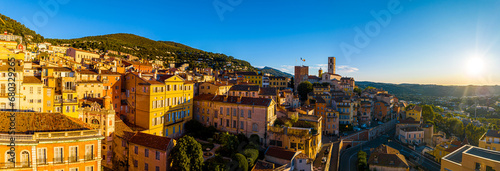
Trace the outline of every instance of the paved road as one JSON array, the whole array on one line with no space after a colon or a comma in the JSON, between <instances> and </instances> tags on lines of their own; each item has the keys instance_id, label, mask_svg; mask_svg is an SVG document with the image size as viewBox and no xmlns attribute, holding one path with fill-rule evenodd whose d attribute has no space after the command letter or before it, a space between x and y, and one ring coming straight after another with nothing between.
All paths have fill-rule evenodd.
<instances>
[{"instance_id":1,"label":"paved road","mask_svg":"<svg viewBox=\"0 0 500 171\"><path fill-rule=\"evenodd\" d=\"M408 160L410 154L418 156L416 163L423 167L427 170L432 171L439 171L441 166L436 162L423 156L419 153L412 150L407 147L400 144L396 142L392 141L389 142L387 136L382 136L368 142L361 146L357 146L346 150L341 156L340 161L340 165L339 170L344 171L352 171L356 170L357 166L356 167L357 159L357 152L361 150L366 151L369 157L370 153L370 148L375 148L381 145L381 144L385 144L400 151L400 153L404 155ZM394 132L394 130L389 131L389 135L392 135Z\"/></svg>"},{"instance_id":2,"label":"paved road","mask_svg":"<svg viewBox=\"0 0 500 171\"><path fill-rule=\"evenodd\" d=\"M410 155L411 154L417 156L418 156L417 159L416 163L423 167L427 170L432 171L439 171L441 167L440 164L439 164L433 160L430 159L425 157L419 153L410 149L409 148L398 143L393 141L389 142L388 141L387 145L400 151L400 153L407 157L407 160Z\"/></svg>"}]
</instances>

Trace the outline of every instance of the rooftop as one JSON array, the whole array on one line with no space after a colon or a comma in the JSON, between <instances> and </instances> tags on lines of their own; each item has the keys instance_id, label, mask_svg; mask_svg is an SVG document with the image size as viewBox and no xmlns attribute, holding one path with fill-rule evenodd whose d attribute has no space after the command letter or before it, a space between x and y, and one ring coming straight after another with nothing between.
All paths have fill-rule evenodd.
<instances>
[{"instance_id":1,"label":"rooftop","mask_svg":"<svg viewBox=\"0 0 500 171\"><path fill-rule=\"evenodd\" d=\"M172 141L172 139L167 137L162 136L158 136L144 133L138 132L137 131L129 140L129 142L139 145L152 148L155 149L166 151L169 145Z\"/></svg>"},{"instance_id":2,"label":"rooftop","mask_svg":"<svg viewBox=\"0 0 500 171\"><path fill-rule=\"evenodd\" d=\"M86 124L79 120L75 118L71 118L59 113L43 113L21 112L15 112L14 114L16 123L15 132L20 133L24 133L31 134L35 132L65 131L86 130L91 129ZM0 123L10 123L10 117L12 112L0 112ZM8 124L0 124L0 131L5 133L10 131Z\"/></svg>"},{"instance_id":3,"label":"rooftop","mask_svg":"<svg viewBox=\"0 0 500 171\"><path fill-rule=\"evenodd\" d=\"M268 148L265 153L266 156L269 156L281 159L288 160L292 160L295 156L296 152L291 150L287 150L283 148L275 147L268 147Z\"/></svg>"}]
</instances>

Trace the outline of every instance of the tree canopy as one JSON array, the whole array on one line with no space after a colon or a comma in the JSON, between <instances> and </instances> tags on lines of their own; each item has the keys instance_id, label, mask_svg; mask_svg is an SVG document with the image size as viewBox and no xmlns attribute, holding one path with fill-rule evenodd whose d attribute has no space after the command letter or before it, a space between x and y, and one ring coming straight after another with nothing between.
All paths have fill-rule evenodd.
<instances>
[{"instance_id":1,"label":"tree canopy","mask_svg":"<svg viewBox=\"0 0 500 171\"><path fill-rule=\"evenodd\" d=\"M306 81L302 82L298 85L297 90L300 97L300 101L301 100L303 101L307 99L307 95L311 92L313 91L313 86L309 81Z\"/></svg>"},{"instance_id":2,"label":"tree canopy","mask_svg":"<svg viewBox=\"0 0 500 171\"><path fill-rule=\"evenodd\" d=\"M174 170L187 171L197 171L202 169L203 161L204 161L203 157L203 153L201 144L196 141L193 137L189 136L185 136L180 138L170 154L172 159L172 167Z\"/></svg>"}]
</instances>

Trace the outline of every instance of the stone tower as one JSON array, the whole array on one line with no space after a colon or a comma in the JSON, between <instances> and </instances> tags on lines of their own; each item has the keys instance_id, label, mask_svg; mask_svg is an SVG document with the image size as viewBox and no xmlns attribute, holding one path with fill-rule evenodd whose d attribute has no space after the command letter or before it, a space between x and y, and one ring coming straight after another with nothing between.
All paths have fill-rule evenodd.
<instances>
[{"instance_id":1,"label":"stone tower","mask_svg":"<svg viewBox=\"0 0 500 171\"><path fill-rule=\"evenodd\" d=\"M336 74L335 72L336 62L336 58L334 57L328 57L328 73L332 74Z\"/></svg>"}]
</instances>

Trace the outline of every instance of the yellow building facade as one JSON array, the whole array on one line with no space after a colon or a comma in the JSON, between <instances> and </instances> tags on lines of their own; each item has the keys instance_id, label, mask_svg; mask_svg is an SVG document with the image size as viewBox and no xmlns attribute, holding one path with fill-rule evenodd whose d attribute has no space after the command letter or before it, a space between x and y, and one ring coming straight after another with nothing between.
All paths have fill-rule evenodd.
<instances>
[{"instance_id":1,"label":"yellow building facade","mask_svg":"<svg viewBox=\"0 0 500 171\"><path fill-rule=\"evenodd\" d=\"M141 132L157 135L161 135L174 138L183 134L184 130L184 123L192 119L192 110L193 104L192 100L194 95L194 83L187 82L182 78L176 75L163 77L159 80L152 80L149 78L133 73L129 73L125 75L125 83L127 104L129 105L130 111L127 115L127 118L130 123L145 129Z\"/></svg>"},{"instance_id":2,"label":"yellow building facade","mask_svg":"<svg viewBox=\"0 0 500 171\"><path fill-rule=\"evenodd\" d=\"M500 131L494 130L488 130L479 140L479 147L496 151L500 151Z\"/></svg>"},{"instance_id":3,"label":"yellow building facade","mask_svg":"<svg viewBox=\"0 0 500 171\"><path fill-rule=\"evenodd\" d=\"M441 163L441 171L492 171L500 169L500 152L486 149L468 145L466 145L443 157Z\"/></svg>"},{"instance_id":4,"label":"yellow building facade","mask_svg":"<svg viewBox=\"0 0 500 171\"><path fill-rule=\"evenodd\" d=\"M406 116L407 118L410 117L415 119L415 121L419 121L419 122L421 121L422 113L422 108L420 106L416 105L417 106L410 107L406 112Z\"/></svg>"}]
</instances>

